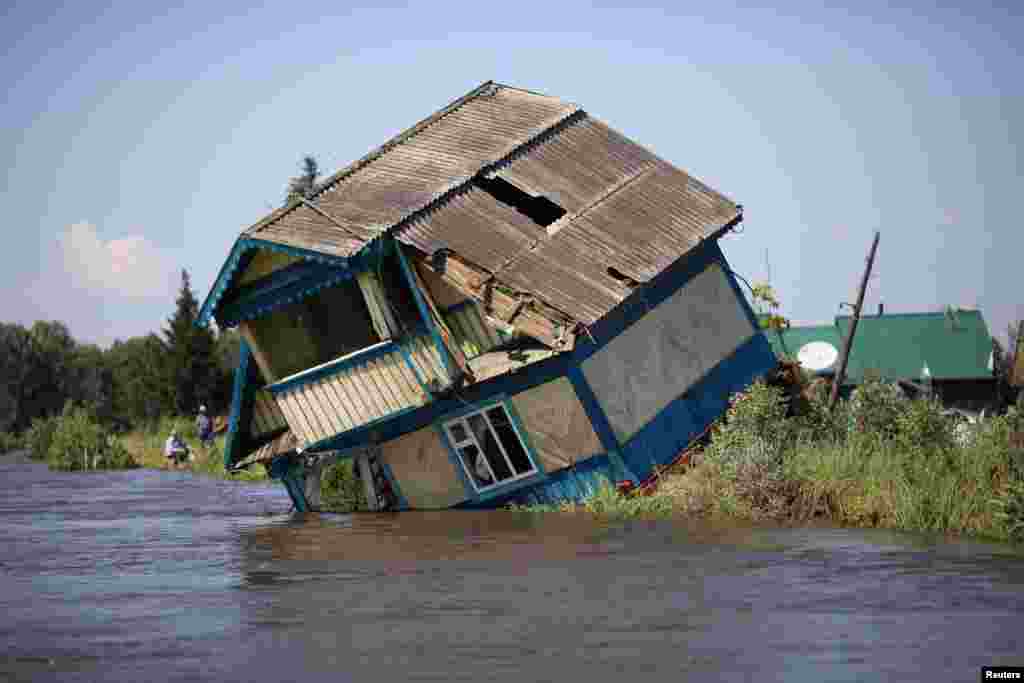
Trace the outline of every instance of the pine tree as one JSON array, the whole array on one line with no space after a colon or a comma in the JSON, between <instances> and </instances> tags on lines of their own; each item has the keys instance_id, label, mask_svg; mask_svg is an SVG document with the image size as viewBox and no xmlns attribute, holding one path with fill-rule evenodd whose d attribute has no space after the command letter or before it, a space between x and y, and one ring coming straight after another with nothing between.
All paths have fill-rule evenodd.
<instances>
[{"instance_id":1,"label":"pine tree","mask_svg":"<svg viewBox=\"0 0 1024 683\"><path fill-rule=\"evenodd\" d=\"M199 304L192 290L188 272L183 269L181 284L174 315L169 320L169 325L164 331L167 349L167 376L174 393L173 405L177 413L183 415L196 413L199 405L210 401L214 394L218 377L218 371L215 354L215 340L211 330L195 326L199 311Z\"/></svg>"},{"instance_id":2,"label":"pine tree","mask_svg":"<svg viewBox=\"0 0 1024 683\"><path fill-rule=\"evenodd\" d=\"M308 155L301 160L301 174L290 179L287 190L285 202L286 205L296 198L310 198L316 188L316 181L319 175L319 166L315 157Z\"/></svg>"}]
</instances>

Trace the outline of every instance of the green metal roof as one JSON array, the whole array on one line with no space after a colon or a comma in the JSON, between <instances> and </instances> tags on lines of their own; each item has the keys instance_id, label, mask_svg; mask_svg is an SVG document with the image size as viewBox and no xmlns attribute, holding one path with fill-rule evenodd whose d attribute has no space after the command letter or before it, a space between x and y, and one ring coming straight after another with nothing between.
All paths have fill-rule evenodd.
<instances>
[{"instance_id":1,"label":"green metal roof","mask_svg":"<svg viewBox=\"0 0 1024 683\"><path fill-rule=\"evenodd\" d=\"M847 383L860 383L867 370L877 371L883 379L891 381L899 379L922 379L926 372L932 379L987 379L993 376L989 363L992 350L991 338L980 311L959 310L951 313L918 313L865 316L860 319L847 368ZM852 319L848 316L838 316L834 325L797 327L779 331L765 331L775 353L794 359L802 346L812 341L826 341L840 351Z\"/></svg>"}]
</instances>

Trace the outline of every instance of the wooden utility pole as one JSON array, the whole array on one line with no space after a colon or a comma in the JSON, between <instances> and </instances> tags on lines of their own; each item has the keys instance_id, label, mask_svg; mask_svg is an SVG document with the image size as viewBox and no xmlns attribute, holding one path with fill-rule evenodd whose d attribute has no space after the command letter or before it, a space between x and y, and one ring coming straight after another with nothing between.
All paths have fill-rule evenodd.
<instances>
[{"instance_id":1,"label":"wooden utility pole","mask_svg":"<svg viewBox=\"0 0 1024 683\"><path fill-rule=\"evenodd\" d=\"M880 232L876 231L867 259L866 267L860 285L857 299L853 312L850 328L845 340L840 358L840 363L833 384L828 406L831 411L838 398L840 388L844 380L852 343L860 317L864 297L880 236Z\"/></svg>"}]
</instances>

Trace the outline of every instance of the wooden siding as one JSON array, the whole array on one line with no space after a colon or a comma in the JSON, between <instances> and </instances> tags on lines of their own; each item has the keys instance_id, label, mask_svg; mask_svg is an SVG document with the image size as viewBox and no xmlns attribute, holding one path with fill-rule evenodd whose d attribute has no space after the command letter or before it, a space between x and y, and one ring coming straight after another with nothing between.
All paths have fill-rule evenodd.
<instances>
[{"instance_id":1,"label":"wooden siding","mask_svg":"<svg viewBox=\"0 0 1024 683\"><path fill-rule=\"evenodd\" d=\"M429 337L417 336L401 340L393 350L364 359L357 358L340 366L337 372L301 383L275 393L276 402L288 423L304 447L407 409L422 406L430 399L422 386L434 380L443 385L445 374L440 356Z\"/></svg>"},{"instance_id":2,"label":"wooden siding","mask_svg":"<svg viewBox=\"0 0 1024 683\"><path fill-rule=\"evenodd\" d=\"M474 358L489 351L500 344L502 340L500 333L486 323L481 313L480 306L474 302L469 302L445 313L443 317L453 336L453 342L458 345L467 359Z\"/></svg>"},{"instance_id":3,"label":"wooden siding","mask_svg":"<svg viewBox=\"0 0 1024 683\"><path fill-rule=\"evenodd\" d=\"M249 434L256 438L287 427L288 423L273 397L266 390L260 390L255 393L252 418Z\"/></svg>"}]
</instances>

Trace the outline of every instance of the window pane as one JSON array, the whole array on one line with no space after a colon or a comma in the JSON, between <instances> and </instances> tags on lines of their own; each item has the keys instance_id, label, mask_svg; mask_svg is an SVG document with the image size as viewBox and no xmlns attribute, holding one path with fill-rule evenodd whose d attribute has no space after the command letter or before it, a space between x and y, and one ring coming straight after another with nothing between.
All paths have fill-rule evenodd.
<instances>
[{"instance_id":1,"label":"window pane","mask_svg":"<svg viewBox=\"0 0 1024 683\"><path fill-rule=\"evenodd\" d=\"M494 434L489 428L483 416L479 414L468 416L467 420L477 440L481 445L485 456L499 482L512 477L513 474L503 456Z\"/></svg>"},{"instance_id":2,"label":"window pane","mask_svg":"<svg viewBox=\"0 0 1024 683\"><path fill-rule=\"evenodd\" d=\"M521 474L532 471L534 469L526 451L517 434L505 409L499 406L488 410L487 414L511 462L516 474Z\"/></svg>"},{"instance_id":3,"label":"window pane","mask_svg":"<svg viewBox=\"0 0 1024 683\"><path fill-rule=\"evenodd\" d=\"M478 488L482 488L493 483L487 468L479 454L478 448L474 445L470 445L457 450L467 470Z\"/></svg>"},{"instance_id":4,"label":"window pane","mask_svg":"<svg viewBox=\"0 0 1024 683\"><path fill-rule=\"evenodd\" d=\"M464 426L460 423L453 423L448 426L451 436L456 443L461 443L469 439Z\"/></svg>"}]
</instances>

